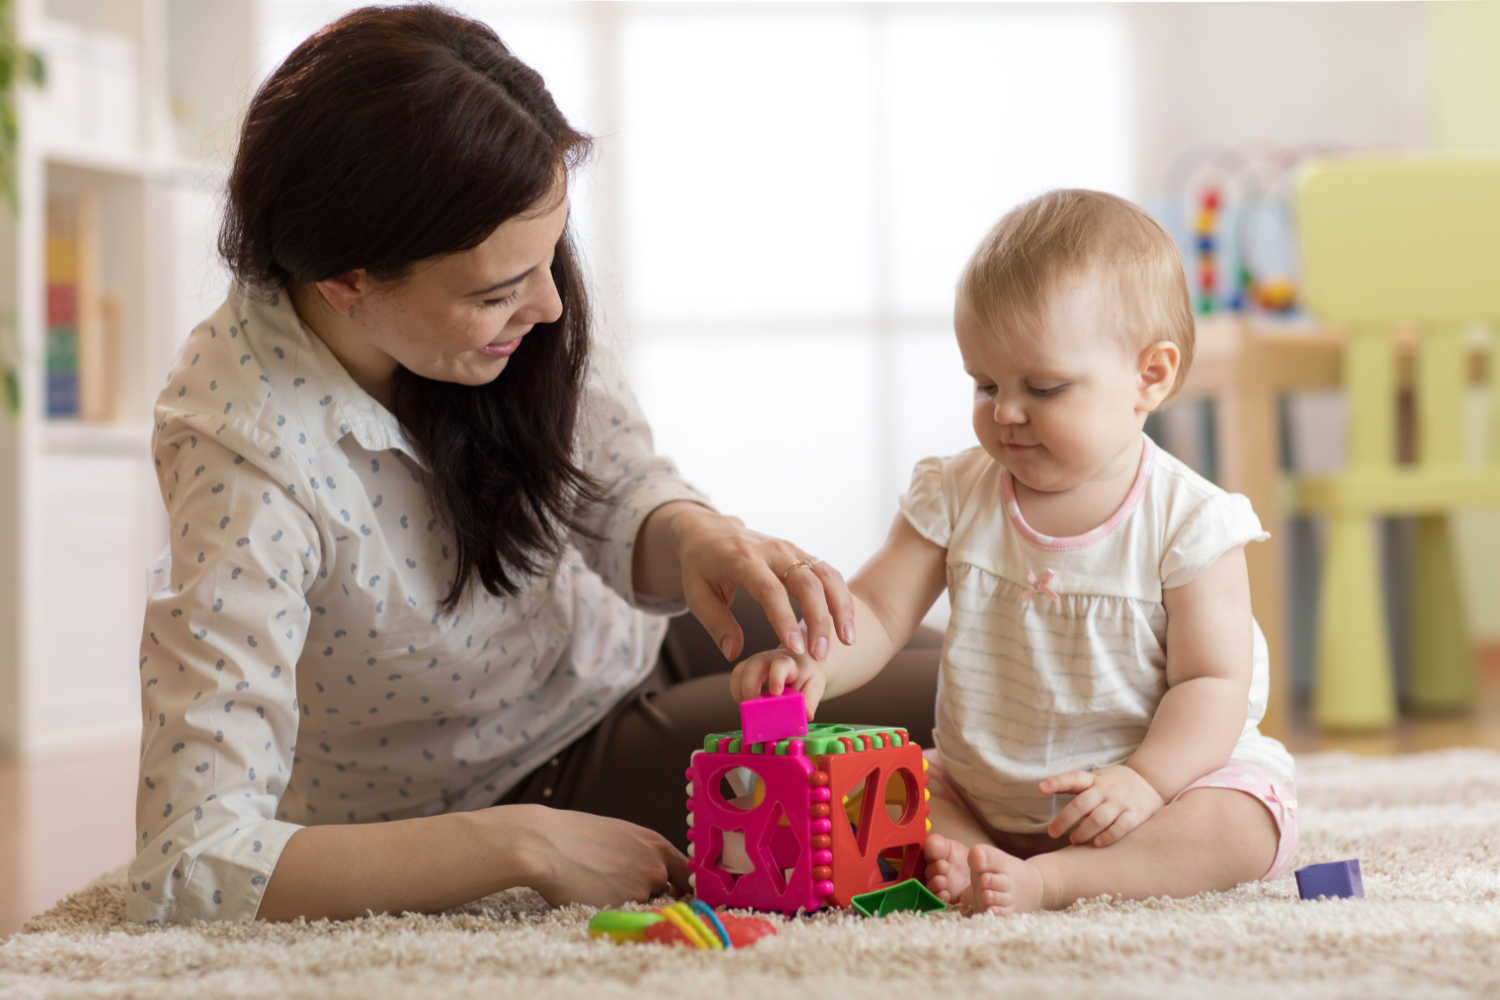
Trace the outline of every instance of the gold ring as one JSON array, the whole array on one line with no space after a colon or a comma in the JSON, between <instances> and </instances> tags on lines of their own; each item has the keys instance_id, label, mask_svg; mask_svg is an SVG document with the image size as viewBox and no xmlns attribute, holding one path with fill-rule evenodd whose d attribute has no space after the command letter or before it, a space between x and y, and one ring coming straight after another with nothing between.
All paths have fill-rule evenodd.
<instances>
[{"instance_id":1,"label":"gold ring","mask_svg":"<svg viewBox=\"0 0 1500 1000\"><path fill-rule=\"evenodd\" d=\"M822 561L815 557L811 557L795 561L778 575L782 582L785 583L790 574L799 567L806 567L810 569Z\"/></svg>"}]
</instances>

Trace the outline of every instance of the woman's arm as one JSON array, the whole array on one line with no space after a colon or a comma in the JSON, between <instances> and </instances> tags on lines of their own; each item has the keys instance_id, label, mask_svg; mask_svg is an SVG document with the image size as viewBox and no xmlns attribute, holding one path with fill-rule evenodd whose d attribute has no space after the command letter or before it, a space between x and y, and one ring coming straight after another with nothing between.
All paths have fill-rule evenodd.
<instances>
[{"instance_id":1,"label":"woman's arm","mask_svg":"<svg viewBox=\"0 0 1500 1000\"><path fill-rule=\"evenodd\" d=\"M513 805L390 822L304 827L287 841L262 898L258 917L269 920L351 918L368 912L439 911L515 886L532 886L552 904L579 902L602 907L667 893L688 891L688 860L659 834L625 821L533 805Z\"/></svg>"},{"instance_id":2,"label":"woman's arm","mask_svg":"<svg viewBox=\"0 0 1500 1000\"><path fill-rule=\"evenodd\" d=\"M135 921L231 920L251 918L280 847L298 828L275 817L292 770L299 731L296 673L312 615L304 590L321 568L323 543L313 521L276 479L208 434L174 422L157 433L154 454L170 526L168 558L157 565L145 613L140 660L142 727L136 846L127 911Z\"/></svg>"},{"instance_id":3,"label":"woman's arm","mask_svg":"<svg viewBox=\"0 0 1500 1000\"><path fill-rule=\"evenodd\" d=\"M1247 568L1242 547L1234 548L1185 585L1162 592L1167 615L1167 692L1159 703L1143 743L1126 763L1168 800L1195 778L1226 763L1245 723L1253 653L1253 629Z\"/></svg>"}]
</instances>

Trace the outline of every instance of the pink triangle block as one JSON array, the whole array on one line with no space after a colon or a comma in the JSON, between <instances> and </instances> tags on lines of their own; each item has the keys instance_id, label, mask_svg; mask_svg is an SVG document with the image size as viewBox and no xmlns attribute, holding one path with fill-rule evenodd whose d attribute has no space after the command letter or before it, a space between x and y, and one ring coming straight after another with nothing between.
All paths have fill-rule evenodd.
<instances>
[{"instance_id":1,"label":"pink triangle block","mask_svg":"<svg viewBox=\"0 0 1500 1000\"><path fill-rule=\"evenodd\" d=\"M740 704L742 728L742 741L744 745L806 735L808 731L805 700L799 691L787 691L780 695L765 695L746 700Z\"/></svg>"}]
</instances>

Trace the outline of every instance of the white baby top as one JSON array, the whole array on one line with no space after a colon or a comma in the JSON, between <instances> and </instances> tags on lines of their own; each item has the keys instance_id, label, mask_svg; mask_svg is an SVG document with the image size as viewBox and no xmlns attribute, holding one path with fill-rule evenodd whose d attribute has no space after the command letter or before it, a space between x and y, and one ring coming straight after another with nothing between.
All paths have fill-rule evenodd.
<instances>
[{"instance_id":1,"label":"white baby top","mask_svg":"<svg viewBox=\"0 0 1500 1000\"><path fill-rule=\"evenodd\" d=\"M952 612L943 647L934 738L948 773L996 830L1041 832L1071 796L1045 796L1036 791L1039 780L1072 769L1090 769L1121 763L1140 745L1166 688L1166 616L1162 591L1184 585L1234 547L1267 537L1245 496L1226 493L1145 438L1136 478L1123 504L1105 523L1078 537L1050 537L1034 531L1021 515L1009 473L977 446L950 458L928 458L918 463L900 508L918 533L946 549L946 577ZM1291 785L1292 760L1280 743L1257 730L1267 703L1268 665L1265 639L1257 624L1253 629L1253 668L1247 718L1232 757L1258 764Z\"/></svg>"},{"instance_id":2,"label":"white baby top","mask_svg":"<svg viewBox=\"0 0 1500 1000\"><path fill-rule=\"evenodd\" d=\"M451 537L435 519L422 484L423 468L394 416L359 387L293 310L288 295L235 288L215 315L193 331L156 407L154 461L172 528L169 548L153 570L140 659L144 723L137 814L138 854L130 868L129 916L138 922L253 918L284 843L301 825L398 819L485 806L594 724L651 669L665 631L665 618L632 607L632 545L645 515L670 499L702 499L652 447L650 430L610 356L596 348L579 422L577 460L613 492L613 502L583 512L596 538L574 536L559 562L512 598L493 597L481 589L451 617L436 612L454 573Z\"/></svg>"}]
</instances>

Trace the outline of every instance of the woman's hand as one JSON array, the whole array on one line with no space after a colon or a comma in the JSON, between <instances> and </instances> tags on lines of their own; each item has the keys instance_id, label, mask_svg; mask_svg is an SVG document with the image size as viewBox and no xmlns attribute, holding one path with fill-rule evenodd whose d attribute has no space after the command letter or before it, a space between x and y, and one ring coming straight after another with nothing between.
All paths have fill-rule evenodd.
<instances>
[{"instance_id":1,"label":"woman's hand","mask_svg":"<svg viewBox=\"0 0 1500 1000\"><path fill-rule=\"evenodd\" d=\"M660 834L627 821L587 813L530 805L495 807L499 810L527 809L524 824L507 826L514 834L519 867L528 883L553 906L577 902L600 907L614 906L627 901L643 901L662 894L681 895L689 891L689 860Z\"/></svg>"},{"instance_id":2,"label":"woman's hand","mask_svg":"<svg viewBox=\"0 0 1500 1000\"><path fill-rule=\"evenodd\" d=\"M763 694L780 695L788 688L801 692L805 702L807 719L812 719L828 684L827 672L809 657L794 655L783 648L756 654L737 664L731 675L731 692L736 701L743 701Z\"/></svg>"},{"instance_id":3,"label":"woman's hand","mask_svg":"<svg viewBox=\"0 0 1500 1000\"><path fill-rule=\"evenodd\" d=\"M1042 794L1074 794L1075 798L1056 815L1046 832L1056 839L1067 833L1072 844L1102 847L1118 841L1144 822L1165 804L1163 798L1149 781L1130 767L1122 764L1091 771L1071 771L1043 780L1038 787Z\"/></svg>"},{"instance_id":4,"label":"woman's hand","mask_svg":"<svg viewBox=\"0 0 1500 1000\"><path fill-rule=\"evenodd\" d=\"M727 660L734 660L742 652L744 633L729 608L738 589L745 589L762 607L786 650L824 660L836 635L846 646L854 643L854 602L843 576L830 565L816 559L792 543L747 529L742 522L693 503L668 504L651 515L664 514L680 563L683 594L693 614L704 625ZM805 635L790 602L795 596L805 623Z\"/></svg>"}]
</instances>

